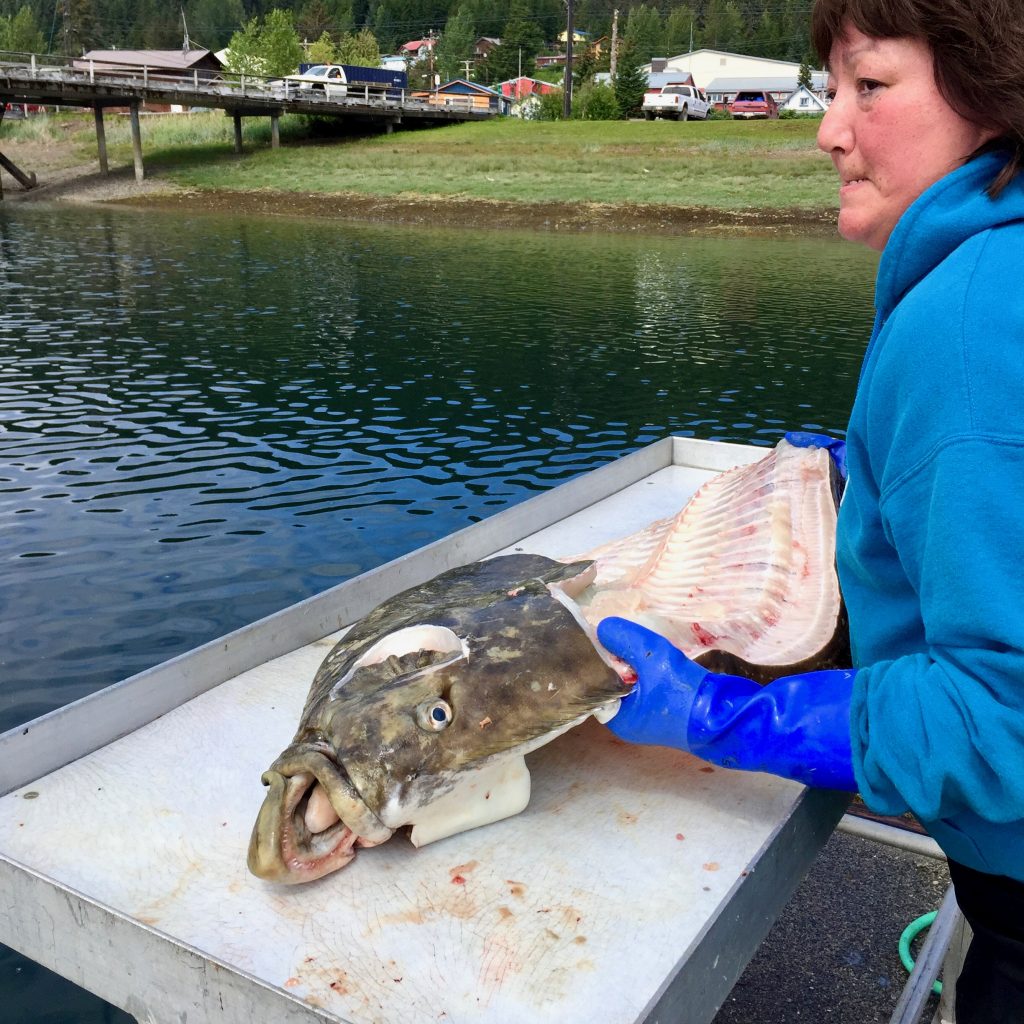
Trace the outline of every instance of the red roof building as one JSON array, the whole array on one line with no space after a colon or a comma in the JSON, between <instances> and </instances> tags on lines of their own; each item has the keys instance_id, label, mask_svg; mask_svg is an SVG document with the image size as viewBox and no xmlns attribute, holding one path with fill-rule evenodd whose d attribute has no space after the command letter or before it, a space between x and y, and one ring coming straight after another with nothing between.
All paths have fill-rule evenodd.
<instances>
[{"instance_id":1,"label":"red roof building","mask_svg":"<svg viewBox=\"0 0 1024 1024\"><path fill-rule=\"evenodd\" d=\"M399 49L400 53L409 57L414 61L424 57L435 47L436 40L432 38L426 38L413 40L403 43Z\"/></svg>"},{"instance_id":2,"label":"red roof building","mask_svg":"<svg viewBox=\"0 0 1024 1024\"><path fill-rule=\"evenodd\" d=\"M518 100L531 95L541 95L561 91L559 87L551 83L524 76L501 82L497 87L502 95Z\"/></svg>"}]
</instances>

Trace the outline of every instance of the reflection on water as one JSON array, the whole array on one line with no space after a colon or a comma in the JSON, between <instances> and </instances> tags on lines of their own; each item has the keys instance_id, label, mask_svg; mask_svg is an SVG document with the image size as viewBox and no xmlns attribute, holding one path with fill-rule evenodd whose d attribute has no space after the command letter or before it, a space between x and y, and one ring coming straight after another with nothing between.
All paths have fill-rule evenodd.
<instances>
[{"instance_id":1,"label":"reflection on water","mask_svg":"<svg viewBox=\"0 0 1024 1024\"><path fill-rule=\"evenodd\" d=\"M843 243L792 240L599 238L361 228L342 225L34 208L0 217L0 524L3 528L0 728L15 725L416 547L671 432L770 444L786 429L804 425L843 429L869 322L873 257Z\"/></svg>"},{"instance_id":2,"label":"reflection on water","mask_svg":"<svg viewBox=\"0 0 1024 1024\"><path fill-rule=\"evenodd\" d=\"M312 222L260 221L67 208L0 211L0 729L11 727L316 592L671 432L770 445L788 428L844 430L871 315L874 255L839 242L732 238L629 238L428 231ZM22 1020L46 1020L36 992Z\"/></svg>"}]
</instances>

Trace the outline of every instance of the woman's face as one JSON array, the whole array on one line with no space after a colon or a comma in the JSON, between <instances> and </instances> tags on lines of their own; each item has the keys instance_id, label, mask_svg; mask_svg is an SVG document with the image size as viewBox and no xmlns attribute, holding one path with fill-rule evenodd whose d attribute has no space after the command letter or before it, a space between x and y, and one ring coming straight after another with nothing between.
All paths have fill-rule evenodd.
<instances>
[{"instance_id":1,"label":"woman's face","mask_svg":"<svg viewBox=\"0 0 1024 1024\"><path fill-rule=\"evenodd\" d=\"M883 249L899 217L925 189L961 164L976 149L995 134L966 120L951 108L939 92L933 75L932 54L925 42L908 37L883 39L867 36L848 24L845 33L835 41L829 57L830 89L835 95L818 131L818 146L830 155L841 179L839 229L843 238L862 242L877 250Z\"/></svg>"}]
</instances>

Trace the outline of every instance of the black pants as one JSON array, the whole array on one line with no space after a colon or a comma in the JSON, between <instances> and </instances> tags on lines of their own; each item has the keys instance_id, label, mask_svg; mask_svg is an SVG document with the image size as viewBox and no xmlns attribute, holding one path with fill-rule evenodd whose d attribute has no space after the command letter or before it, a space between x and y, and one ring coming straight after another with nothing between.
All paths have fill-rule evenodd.
<instances>
[{"instance_id":1,"label":"black pants","mask_svg":"<svg viewBox=\"0 0 1024 1024\"><path fill-rule=\"evenodd\" d=\"M958 905L974 933L956 989L956 1024L1024 1024L1024 883L1007 877L982 873L950 860L949 869Z\"/></svg>"}]
</instances>

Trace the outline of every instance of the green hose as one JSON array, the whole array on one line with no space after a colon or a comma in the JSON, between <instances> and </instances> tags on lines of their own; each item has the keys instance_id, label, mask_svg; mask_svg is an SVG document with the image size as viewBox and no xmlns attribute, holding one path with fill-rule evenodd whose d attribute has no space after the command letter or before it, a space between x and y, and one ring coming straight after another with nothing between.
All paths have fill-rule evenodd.
<instances>
[{"instance_id":1,"label":"green hose","mask_svg":"<svg viewBox=\"0 0 1024 1024\"><path fill-rule=\"evenodd\" d=\"M915 964L910 952L911 944L918 934L933 923L938 911L933 911L923 915L912 922L906 927L900 937L898 945L899 955L903 965L908 972L912 972ZM937 995L942 993L942 982L934 981L932 988L932 992Z\"/></svg>"}]
</instances>

